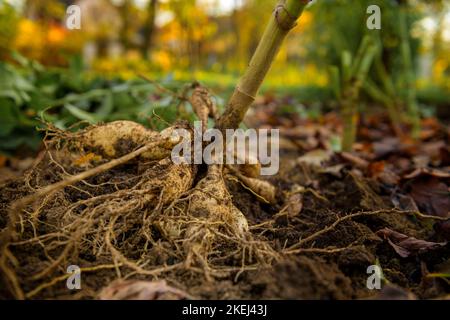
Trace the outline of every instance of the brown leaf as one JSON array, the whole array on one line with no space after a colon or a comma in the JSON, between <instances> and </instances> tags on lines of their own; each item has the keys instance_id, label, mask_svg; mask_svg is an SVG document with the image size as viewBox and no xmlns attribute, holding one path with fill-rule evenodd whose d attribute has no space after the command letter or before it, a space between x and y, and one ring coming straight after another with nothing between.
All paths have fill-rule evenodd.
<instances>
[{"instance_id":1,"label":"brown leaf","mask_svg":"<svg viewBox=\"0 0 450 320\"><path fill-rule=\"evenodd\" d=\"M428 214L443 217L449 217L450 201L449 191L446 184L435 177L425 179L418 179L414 180L411 186L410 196L412 197L418 206Z\"/></svg>"},{"instance_id":2,"label":"brown leaf","mask_svg":"<svg viewBox=\"0 0 450 320\"><path fill-rule=\"evenodd\" d=\"M384 161L379 161L375 162L369 164L368 170L369 176L378 180L385 184L390 185L397 185L400 180L400 177L394 173Z\"/></svg>"},{"instance_id":3,"label":"brown leaf","mask_svg":"<svg viewBox=\"0 0 450 320\"><path fill-rule=\"evenodd\" d=\"M122 280L117 280L101 290L99 294L98 298L102 300L180 300L189 298L187 293L167 285L165 280L157 281Z\"/></svg>"},{"instance_id":4,"label":"brown leaf","mask_svg":"<svg viewBox=\"0 0 450 320\"><path fill-rule=\"evenodd\" d=\"M341 152L340 155L343 159L352 164L356 167L361 169L365 169L369 166L369 162L366 160L354 154L347 152Z\"/></svg>"},{"instance_id":5,"label":"brown leaf","mask_svg":"<svg viewBox=\"0 0 450 320\"><path fill-rule=\"evenodd\" d=\"M400 143L401 143L399 139L394 137L387 137L383 139L372 144L373 151L376 157L379 158L387 156L389 154L397 152L400 150Z\"/></svg>"},{"instance_id":6,"label":"brown leaf","mask_svg":"<svg viewBox=\"0 0 450 320\"><path fill-rule=\"evenodd\" d=\"M389 243L394 249L401 257L405 258L413 254L427 251L441 247L446 245L446 242L441 243L431 242L411 237L388 228L384 228L376 232L376 234L382 237L389 242Z\"/></svg>"},{"instance_id":7,"label":"brown leaf","mask_svg":"<svg viewBox=\"0 0 450 320\"><path fill-rule=\"evenodd\" d=\"M392 197L392 201L396 208L407 211L414 211L418 212L420 211L415 202L413 198L407 195L398 194L394 194Z\"/></svg>"},{"instance_id":8,"label":"brown leaf","mask_svg":"<svg viewBox=\"0 0 450 320\"><path fill-rule=\"evenodd\" d=\"M420 149L420 153L426 155L434 162L438 162L439 165L442 161L442 150L445 150L446 146L446 142L443 140L437 140L439 141L434 141L423 143L421 144Z\"/></svg>"}]
</instances>

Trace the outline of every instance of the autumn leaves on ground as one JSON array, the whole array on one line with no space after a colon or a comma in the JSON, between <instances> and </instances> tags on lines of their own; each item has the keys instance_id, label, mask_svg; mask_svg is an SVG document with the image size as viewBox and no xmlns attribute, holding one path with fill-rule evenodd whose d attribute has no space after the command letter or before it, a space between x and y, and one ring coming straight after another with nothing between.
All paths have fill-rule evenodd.
<instances>
[{"instance_id":1,"label":"autumn leaves on ground","mask_svg":"<svg viewBox=\"0 0 450 320\"><path fill-rule=\"evenodd\" d=\"M39 128L43 138L41 147L32 160L20 160L20 150L14 150L17 156L9 156L1 163L0 198L0 298L33 299L429 299L450 299L450 143L449 120L421 112L412 68L411 44L407 31L407 5L402 1L399 6L399 48L396 52L402 76L398 79L387 71L390 64L382 34L375 30L362 35L355 51L339 51L339 63L329 68L329 86L335 97L333 102L327 101L318 114L313 115L314 104L304 105L288 94L258 94L261 85L285 38L309 2L288 0L276 6L248 67L222 110L218 110L213 91L198 82L188 83L174 90L141 75L148 83L118 85L111 89L97 88L50 101L41 99ZM181 142L193 143L194 129L191 118L222 131L243 127L261 129L279 129L280 169L274 176L261 176L261 163L251 163L245 156L243 164L175 164L171 155L172 149ZM168 97L177 119L170 122L153 111L151 122L155 130L133 121L119 120L102 123L98 117L109 114L113 108L112 100L119 91L137 100L142 90L151 103L159 103ZM17 108L32 101L46 87L34 88L30 82L41 77L49 81L44 67L14 53L11 57L32 71L25 76L11 65L2 64L10 91L19 94L2 98L12 120ZM81 289L73 290L66 285L72 274L67 271L69 266L79 266ZM57 106L83 121L68 125L58 120ZM381 288L370 281L374 268L382 272L377 273ZM3 129L2 136L15 133L15 124ZM176 129L184 129L188 136L181 136ZM149 87L155 88L151 96L146 93Z\"/></svg>"},{"instance_id":2,"label":"autumn leaves on ground","mask_svg":"<svg viewBox=\"0 0 450 320\"><path fill-rule=\"evenodd\" d=\"M316 121L304 120L293 114L278 112L285 99L266 98L259 100L246 121L259 128L281 128L281 167L278 175L264 179L246 176L233 168L214 166L174 165L168 156L175 141L170 141L170 128L158 134L131 122L118 122L70 133L53 128L47 130L46 149L22 176L2 182L1 195L2 250L8 250L2 261L2 296L6 298L18 293L27 298L136 298L146 294L145 298L318 298L323 299L374 298L433 298L444 297L449 294L448 267L450 230L447 219L450 206L448 194L450 156L448 147L449 129L433 118L425 119L419 141L402 141L396 137L383 115L364 116L354 153L333 153L332 136L339 134L341 123L333 112ZM383 270L383 286L391 290L373 291L366 288L367 267L378 264ZM66 289L67 265L79 265L82 271L83 289L72 294ZM124 160L113 167L75 179L79 175L131 154L133 158ZM72 183L49 190L44 187L75 177ZM271 185L276 191L272 198Z\"/></svg>"}]
</instances>

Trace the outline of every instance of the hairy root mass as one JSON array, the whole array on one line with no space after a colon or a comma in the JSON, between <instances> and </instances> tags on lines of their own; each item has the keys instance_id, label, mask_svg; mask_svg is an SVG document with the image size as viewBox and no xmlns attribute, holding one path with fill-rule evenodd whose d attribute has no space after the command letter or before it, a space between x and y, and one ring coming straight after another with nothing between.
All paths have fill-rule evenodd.
<instances>
[{"instance_id":1,"label":"hairy root mass","mask_svg":"<svg viewBox=\"0 0 450 320\"><path fill-rule=\"evenodd\" d=\"M76 265L88 273L102 272L108 274L103 284L91 284L94 289L116 278L163 276L176 282L185 277L201 277L209 281L219 278L235 277L244 271L268 263L278 256L269 245L256 240L249 230L247 220L240 210L234 206L224 181L222 166L211 166L201 174L198 166L172 163L168 146L162 144L143 153L133 159L74 183L47 193L20 207L11 204L44 188L129 153L147 144L164 138L164 133L153 132L133 122L119 122L90 127L77 133L72 133L56 130L50 133L45 154L21 180L10 182L2 187L2 195L15 192L16 198L4 202L11 205L2 207L2 221L1 266L4 284L13 295L20 298L45 297L64 282L68 265Z\"/></svg>"}]
</instances>

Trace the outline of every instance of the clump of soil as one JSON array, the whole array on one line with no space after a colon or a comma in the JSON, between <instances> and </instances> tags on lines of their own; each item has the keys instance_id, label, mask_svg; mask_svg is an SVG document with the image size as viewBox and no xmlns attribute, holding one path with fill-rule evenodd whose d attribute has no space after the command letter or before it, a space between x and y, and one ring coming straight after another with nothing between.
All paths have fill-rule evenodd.
<instances>
[{"instance_id":1,"label":"clump of soil","mask_svg":"<svg viewBox=\"0 0 450 320\"><path fill-rule=\"evenodd\" d=\"M16 211L13 204L47 186L109 161L108 156L115 157L125 155L144 145L146 140L116 138L112 148L104 138L100 147L90 132L88 143L79 143L81 134L55 133L43 158L20 178L9 181L0 186L1 269L0 298L66 298L81 299L96 298L101 290L116 279L166 280L170 285L186 292L190 297L210 299L247 299L274 298L297 299L353 299L374 297L378 293L366 288L367 266L378 264L382 267L385 278L422 298L434 298L450 293L450 284L444 279L427 277L428 273L437 272L442 264L450 258L449 245L401 258L390 244L376 233L381 229L389 228L416 238L441 241L433 228L434 219L393 208L390 195L379 181L362 177L348 167L335 174L293 161L302 151L282 157L280 173L268 181L278 189L274 203L263 202L220 166L175 165L166 156L164 148L144 155L46 194ZM67 268L70 264L80 266L82 274L82 289L70 291L66 288ZM159 134L146 134L152 139L159 139Z\"/></svg>"}]
</instances>

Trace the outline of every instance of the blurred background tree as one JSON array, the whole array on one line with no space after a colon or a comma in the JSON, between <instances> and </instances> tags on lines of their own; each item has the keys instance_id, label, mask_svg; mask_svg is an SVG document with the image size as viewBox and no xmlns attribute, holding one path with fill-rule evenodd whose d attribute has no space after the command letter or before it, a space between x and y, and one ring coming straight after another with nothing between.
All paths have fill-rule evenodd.
<instances>
[{"instance_id":1,"label":"blurred background tree","mask_svg":"<svg viewBox=\"0 0 450 320\"><path fill-rule=\"evenodd\" d=\"M60 106L64 94L74 91L81 95L85 91L89 101L70 98L83 112L96 112L107 86L136 80L140 73L167 86L184 81L199 80L225 97L232 89L255 49L276 0L0 0L0 59L15 67L26 66L19 73L27 73L36 87L39 102L23 100L20 108L32 109L30 118L45 106L45 102ZM379 49L361 90L359 107L376 105L388 108L393 121L414 125L417 110L426 115L436 107L443 112L449 110L450 74L450 2L443 0L426 1L412 0L314 0L307 8L297 26L287 38L262 88L263 92L270 90L294 96L307 106L317 106L329 109L339 106L339 100L332 94L334 81L329 66L341 66L343 51L355 57L364 35L370 34L377 38ZM103 112L116 112L123 117L127 116L123 108L148 112L150 106L137 98L132 85L113 95L114 103L103 105ZM73 4L80 5L81 13L81 30L68 30L65 25L67 7ZM374 4L381 7L382 29L373 31L366 29L367 7ZM49 74L39 74L21 59L19 64L15 51L25 58L35 60L44 66ZM91 114L81 113L68 106L64 112L76 112L78 118L94 119ZM405 111L406 117L395 117ZM133 103L137 103L136 109L129 106Z\"/></svg>"},{"instance_id":2,"label":"blurred background tree","mask_svg":"<svg viewBox=\"0 0 450 320\"><path fill-rule=\"evenodd\" d=\"M19 20L19 14L10 4L6 3L0 3L0 58L6 58L8 52L12 46L15 39L17 35Z\"/></svg>"}]
</instances>

